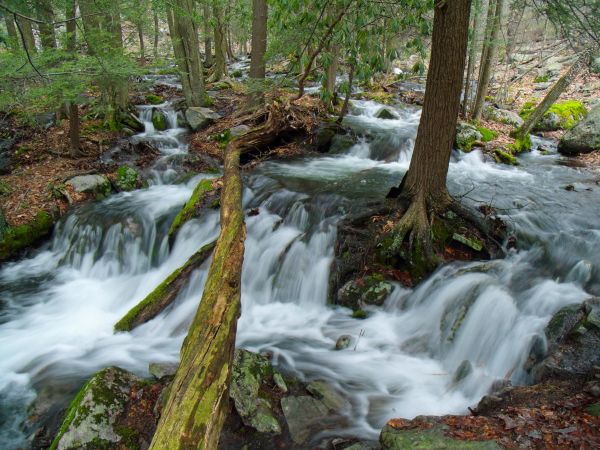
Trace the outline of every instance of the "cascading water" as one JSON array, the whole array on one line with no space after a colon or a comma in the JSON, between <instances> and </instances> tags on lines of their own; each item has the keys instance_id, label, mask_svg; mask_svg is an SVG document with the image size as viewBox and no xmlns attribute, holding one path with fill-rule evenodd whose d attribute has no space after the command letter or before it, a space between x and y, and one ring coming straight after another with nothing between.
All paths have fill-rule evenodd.
<instances>
[{"instance_id":1,"label":"cascading water","mask_svg":"<svg viewBox=\"0 0 600 450\"><path fill-rule=\"evenodd\" d=\"M467 202L486 201L499 208L514 227L524 249L498 261L448 264L413 291L397 286L381 309L373 308L367 320L352 319L350 310L327 305L327 285L338 220L367 201L383 197L391 185L396 185L409 165L420 112L412 108L394 109L395 119L377 119L374 114L382 106L372 102L356 102L356 109L346 122L363 138L343 154L264 163L245 178L244 208L258 208L258 214L247 217L247 236L242 288L243 311L238 326L238 345L255 351L270 351L276 364L304 379L326 379L339 388L350 400L346 424L333 432L374 438L385 421L392 417L465 412L499 379L527 380L521 368L531 342L558 308L600 293L600 255L592 249L600 243L600 218L594 214L600 204L600 193L590 172L557 164L559 156L535 152L523 158L520 169L488 163L479 152L454 156L449 173L450 190ZM174 177L160 160L150 187L76 208L57 225L52 241L31 258L5 265L0 272L0 399L1 411L0 447L9 449L23 446L22 422L35 395L68 398L82 382L97 370L114 364L144 375L150 361L176 361L187 328L200 299L209 261L194 273L174 304L153 320L130 333L113 335L113 324L201 246L218 235L218 214L214 212L184 225L170 251L165 237L171 220L190 195L199 176L184 184L169 184ZM157 133L151 125L151 108L139 109L147 130L132 139L151 140L168 159L187 151L184 136L167 104L158 106L169 116L170 129ZM457 367L468 359L474 370L459 384L452 381ZM334 351L338 336L352 334L355 343L346 350ZM566 192L561 186L572 183L581 193Z\"/></svg>"}]
</instances>

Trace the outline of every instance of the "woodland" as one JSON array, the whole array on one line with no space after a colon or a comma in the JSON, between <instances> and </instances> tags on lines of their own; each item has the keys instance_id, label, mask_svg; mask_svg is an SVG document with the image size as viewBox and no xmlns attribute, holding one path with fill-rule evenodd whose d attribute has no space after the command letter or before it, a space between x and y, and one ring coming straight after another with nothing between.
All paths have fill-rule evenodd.
<instances>
[{"instance_id":1,"label":"woodland","mask_svg":"<svg viewBox=\"0 0 600 450\"><path fill-rule=\"evenodd\" d=\"M594 449L600 441L600 0L0 0L0 449L42 449L257 449L395 450L400 449Z\"/></svg>"}]
</instances>

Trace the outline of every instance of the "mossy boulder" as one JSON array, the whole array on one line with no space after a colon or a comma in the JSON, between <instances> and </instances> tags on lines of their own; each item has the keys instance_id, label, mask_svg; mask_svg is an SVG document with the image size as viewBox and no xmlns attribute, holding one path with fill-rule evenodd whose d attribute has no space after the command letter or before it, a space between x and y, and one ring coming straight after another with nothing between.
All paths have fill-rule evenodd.
<instances>
[{"instance_id":1,"label":"mossy boulder","mask_svg":"<svg viewBox=\"0 0 600 450\"><path fill-rule=\"evenodd\" d=\"M117 127L120 129L129 129L135 132L144 132L145 128L144 124L133 114L130 112L123 112L118 115L117 120Z\"/></svg>"},{"instance_id":2,"label":"mossy boulder","mask_svg":"<svg viewBox=\"0 0 600 450\"><path fill-rule=\"evenodd\" d=\"M130 191L135 189L139 186L140 182L140 178L138 172L133 168L129 166L122 166L117 169L116 176L115 185L119 191Z\"/></svg>"},{"instance_id":3,"label":"mossy boulder","mask_svg":"<svg viewBox=\"0 0 600 450\"><path fill-rule=\"evenodd\" d=\"M153 127L154 125L155 130L159 131L163 131L167 129L168 126L166 117L164 113L164 112L157 108L153 108L152 111L152 116L151 116Z\"/></svg>"},{"instance_id":4,"label":"mossy boulder","mask_svg":"<svg viewBox=\"0 0 600 450\"><path fill-rule=\"evenodd\" d=\"M448 427L440 422L439 418L419 416L411 421L399 419L393 419L388 422L382 430L380 434L380 440L381 450L401 450L408 449L421 450L442 449L449 450L453 449L460 450L499 450L502 448L494 441L467 441L449 437L443 433Z\"/></svg>"},{"instance_id":5,"label":"mossy boulder","mask_svg":"<svg viewBox=\"0 0 600 450\"><path fill-rule=\"evenodd\" d=\"M488 128L482 126L478 126L477 129L482 136L481 141L484 142L489 142L496 138L498 135L498 133Z\"/></svg>"},{"instance_id":6,"label":"mossy boulder","mask_svg":"<svg viewBox=\"0 0 600 450\"><path fill-rule=\"evenodd\" d=\"M394 289L394 285L384 279L383 274L376 273L357 279L349 281L338 291L337 299L339 304L350 308L354 310L359 310L368 305L381 306Z\"/></svg>"},{"instance_id":7,"label":"mossy boulder","mask_svg":"<svg viewBox=\"0 0 600 450\"><path fill-rule=\"evenodd\" d=\"M494 107L496 106L488 105L484 109L483 114L484 118L488 120L509 125L516 127L521 126L524 122L523 118L517 114L511 111Z\"/></svg>"},{"instance_id":8,"label":"mossy boulder","mask_svg":"<svg viewBox=\"0 0 600 450\"><path fill-rule=\"evenodd\" d=\"M153 105L157 105L163 103L163 99L159 96L155 94L148 94L146 97L146 102L149 104Z\"/></svg>"},{"instance_id":9,"label":"mossy boulder","mask_svg":"<svg viewBox=\"0 0 600 450\"><path fill-rule=\"evenodd\" d=\"M494 157L496 161L496 162L505 164L510 165L519 165L517 158L510 153L506 151L504 151L500 149L495 149L494 152Z\"/></svg>"},{"instance_id":10,"label":"mossy boulder","mask_svg":"<svg viewBox=\"0 0 600 450\"><path fill-rule=\"evenodd\" d=\"M600 150L600 105L597 105L588 113L586 118L579 122L565 133L559 142L558 151L563 154L571 156L583 153L589 153L595 150Z\"/></svg>"},{"instance_id":11,"label":"mossy boulder","mask_svg":"<svg viewBox=\"0 0 600 450\"><path fill-rule=\"evenodd\" d=\"M281 426L273 411L273 405L269 392L276 386L285 386L282 376L276 372L264 356L241 349L237 349L234 356L233 370L230 388L230 397L233 401L236 410L245 425L253 428L262 433L281 433ZM277 374L277 382L274 376Z\"/></svg>"},{"instance_id":12,"label":"mossy boulder","mask_svg":"<svg viewBox=\"0 0 600 450\"><path fill-rule=\"evenodd\" d=\"M28 223L18 226L8 227L4 221L3 231L0 235L0 262L16 256L23 250L39 242L50 234L53 228L54 222L54 217L45 211L41 210L36 215L33 220Z\"/></svg>"},{"instance_id":13,"label":"mossy boulder","mask_svg":"<svg viewBox=\"0 0 600 450\"><path fill-rule=\"evenodd\" d=\"M103 198L111 194L112 190L112 186L110 181L106 176L95 174L90 175L85 175L77 176L68 180L65 184L72 186L75 192L82 193L94 194L99 198Z\"/></svg>"},{"instance_id":14,"label":"mossy boulder","mask_svg":"<svg viewBox=\"0 0 600 450\"><path fill-rule=\"evenodd\" d=\"M50 450L100 449L118 448L137 449L139 444L132 442L130 434L118 426L119 417L125 413L131 390L134 384L140 384L143 380L132 374L118 367L110 367L99 372L90 379L83 387L67 409L63 422L54 440L50 446Z\"/></svg>"},{"instance_id":15,"label":"mossy boulder","mask_svg":"<svg viewBox=\"0 0 600 450\"><path fill-rule=\"evenodd\" d=\"M578 122L587 116L587 110L581 102L573 100L566 100L555 102L544 114L541 120L534 126L534 131L553 131L561 129L570 129ZM529 101L524 104L519 113L520 117L526 120L537 106L537 102L533 101Z\"/></svg>"},{"instance_id":16,"label":"mossy boulder","mask_svg":"<svg viewBox=\"0 0 600 450\"><path fill-rule=\"evenodd\" d=\"M379 110L375 115L375 117L379 119L390 120L394 120L398 119L398 117L394 110L390 108L386 107L384 107Z\"/></svg>"},{"instance_id":17,"label":"mossy boulder","mask_svg":"<svg viewBox=\"0 0 600 450\"><path fill-rule=\"evenodd\" d=\"M474 144L482 141L483 136L481 132L477 128L477 127L471 124L463 122L459 122L456 128L455 143L455 147L464 152L470 152Z\"/></svg>"}]
</instances>

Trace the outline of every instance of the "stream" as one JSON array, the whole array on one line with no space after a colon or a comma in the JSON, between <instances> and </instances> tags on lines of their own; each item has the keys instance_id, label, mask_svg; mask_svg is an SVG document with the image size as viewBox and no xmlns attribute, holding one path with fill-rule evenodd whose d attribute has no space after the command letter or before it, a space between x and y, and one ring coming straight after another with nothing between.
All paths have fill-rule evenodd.
<instances>
[{"instance_id":1,"label":"stream","mask_svg":"<svg viewBox=\"0 0 600 450\"><path fill-rule=\"evenodd\" d=\"M327 379L351 400L346 424L331 433L376 439L382 425L392 417L410 418L422 414L464 413L499 380L527 383L522 367L534 337L541 335L552 314L562 307L600 294L600 190L591 171L566 165L551 142L536 139L534 143L551 149L549 153L536 150L520 158L520 167L505 166L486 160L480 152L453 154L448 179L451 192L470 205L489 203L498 209L518 237L519 251L511 250L504 260L447 264L413 290L397 286L382 308L372 308L366 320L353 319L349 309L327 305L327 289L338 220L384 196L392 185L397 185L409 164L421 110L398 104L394 109L397 119L376 119L379 103L357 100L345 123L362 137L357 144L340 153L264 163L245 175L244 209L258 208L259 214L247 217L247 235L242 286L242 314L238 326L237 345L253 351L272 352L274 364L304 380ZM171 128L161 133L153 129L147 107L139 110L147 130L132 139L149 140L163 152L151 173L149 187L74 208L56 226L51 240L28 258L1 266L0 276L0 447L7 450L27 447L22 425L35 398L63 398L63 406L90 375L107 366L117 365L147 377L149 362L175 362L202 293L209 261L196 270L174 304L156 318L130 333L113 334L113 325L194 252L219 234L217 210L185 224L170 250L166 235L171 221L192 192L201 175L183 184L174 184L176 174L169 163L187 151L187 130L177 128L176 119L167 102L159 107L166 110ZM459 385L453 382L455 371L465 359L471 362L474 370ZM355 337L352 347L336 352L335 343L342 334ZM564 190L566 184L573 184L576 192Z\"/></svg>"}]
</instances>

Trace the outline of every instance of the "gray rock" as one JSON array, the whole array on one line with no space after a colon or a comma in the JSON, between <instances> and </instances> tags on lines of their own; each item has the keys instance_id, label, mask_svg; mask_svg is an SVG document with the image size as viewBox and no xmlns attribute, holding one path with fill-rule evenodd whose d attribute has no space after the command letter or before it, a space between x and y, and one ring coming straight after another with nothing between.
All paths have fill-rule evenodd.
<instances>
[{"instance_id":1,"label":"gray rock","mask_svg":"<svg viewBox=\"0 0 600 450\"><path fill-rule=\"evenodd\" d=\"M565 133L559 142L558 151L563 154L571 156L583 153L589 153L600 148L600 105L596 105L589 112L586 118L579 122L572 128Z\"/></svg>"},{"instance_id":2,"label":"gray rock","mask_svg":"<svg viewBox=\"0 0 600 450\"><path fill-rule=\"evenodd\" d=\"M104 195L109 195L112 189L110 181L104 176L96 174L92 175L83 175L72 178L65 183L71 185L76 192L81 193L92 193Z\"/></svg>"},{"instance_id":3,"label":"gray rock","mask_svg":"<svg viewBox=\"0 0 600 450\"><path fill-rule=\"evenodd\" d=\"M552 86L554 84L551 82L537 82L539 83L534 83L534 90L538 91L545 90L546 90Z\"/></svg>"},{"instance_id":4,"label":"gray rock","mask_svg":"<svg viewBox=\"0 0 600 450\"><path fill-rule=\"evenodd\" d=\"M169 377L174 376L176 372L179 365L178 363L149 363L149 372L155 379L159 380L165 377Z\"/></svg>"},{"instance_id":5,"label":"gray rock","mask_svg":"<svg viewBox=\"0 0 600 450\"><path fill-rule=\"evenodd\" d=\"M455 142L455 146L459 149L465 152L470 152L474 143L480 141L483 137L482 135L475 126L464 122L458 122L456 129Z\"/></svg>"},{"instance_id":6,"label":"gray rock","mask_svg":"<svg viewBox=\"0 0 600 450\"><path fill-rule=\"evenodd\" d=\"M342 335L336 340L335 349L338 350L343 350L347 348L352 344L353 340L352 336L348 335Z\"/></svg>"},{"instance_id":7,"label":"gray rock","mask_svg":"<svg viewBox=\"0 0 600 450\"><path fill-rule=\"evenodd\" d=\"M350 403L328 383L324 381L313 381L307 385L307 391L323 403L329 410L337 412L342 412L350 409Z\"/></svg>"},{"instance_id":8,"label":"gray rock","mask_svg":"<svg viewBox=\"0 0 600 450\"><path fill-rule=\"evenodd\" d=\"M399 118L393 109L388 107L382 107L375 115L375 117L379 119L390 120L395 120Z\"/></svg>"},{"instance_id":9,"label":"gray rock","mask_svg":"<svg viewBox=\"0 0 600 450\"><path fill-rule=\"evenodd\" d=\"M259 395L262 385L272 379L273 369L266 357L241 349L237 349L234 356L233 370L230 388L230 397L234 402L235 407L244 424L264 433L281 433L281 427L274 415L270 400Z\"/></svg>"},{"instance_id":10,"label":"gray rock","mask_svg":"<svg viewBox=\"0 0 600 450\"><path fill-rule=\"evenodd\" d=\"M319 429L321 422L328 414L328 408L321 401L309 396L299 396L297 397L291 396L281 398L281 406L293 441L297 444L301 444L305 442L315 429Z\"/></svg>"},{"instance_id":11,"label":"gray rock","mask_svg":"<svg viewBox=\"0 0 600 450\"><path fill-rule=\"evenodd\" d=\"M230 133L233 138L238 137L250 131L252 129L248 126L243 124L230 128Z\"/></svg>"},{"instance_id":12,"label":"gray rock","mask_svg":"<svg viewBox=\"0 0 600 450\"><path fill-rule=\"evenodd\" d=\"M208 108L200 107L189 107L185 112L185 117L187 122L189 126L192 130L197 131L209 125L222 117L219 114L212 110Z\"/></svg>"},{"instance_id":13,"label":"gray rock","mask_svg":"<svg viewBox=\"0 0 600 450\"><path fill-rule=\"evenodd\" d=\"M125 412L130 390L134 383L141 383L143 380L124 370L116 367L112 367L98 372L83 388L71 404L58 434L53 443L53 448L60 450L66 450L88 448L113 448L123 439L116 427L118 417Z\"/></svg>"},{"instance_id":14,"label":"gray rock","mask_svg":"<svg viewBox=\"0 0 600 450\"><path fill-rule=\"evenodd\" d=\"M371 275L355 280L348 281L337 293L338 304L354 309L361 309L367 305L382 306L385 301L394 290L394 285L375 274Z\"/></svg>"},{"instance_id":15,"label":"gray rock","mask_svg":"<svg viewBox=\"0 0 600 450\"><path fill-rule=\"evenodd\" d=\"M483 115L485 119L518 127L524 123L524 120L516 113L508 110L497 108L491 105L487 105L484 109Z\"/></svg>"},{"instance_id":16,"label":"gray rock","mask_svg":"<svg viewBox=\"0 0 600 450\"><path fill-rule=\"evenodd\" d=\"M562 128L562 119L557 114L553 112L548 112L550 113L545 114L539 122L535 127L535 131L554 131Z\"/></svg>"}]
</instances>

